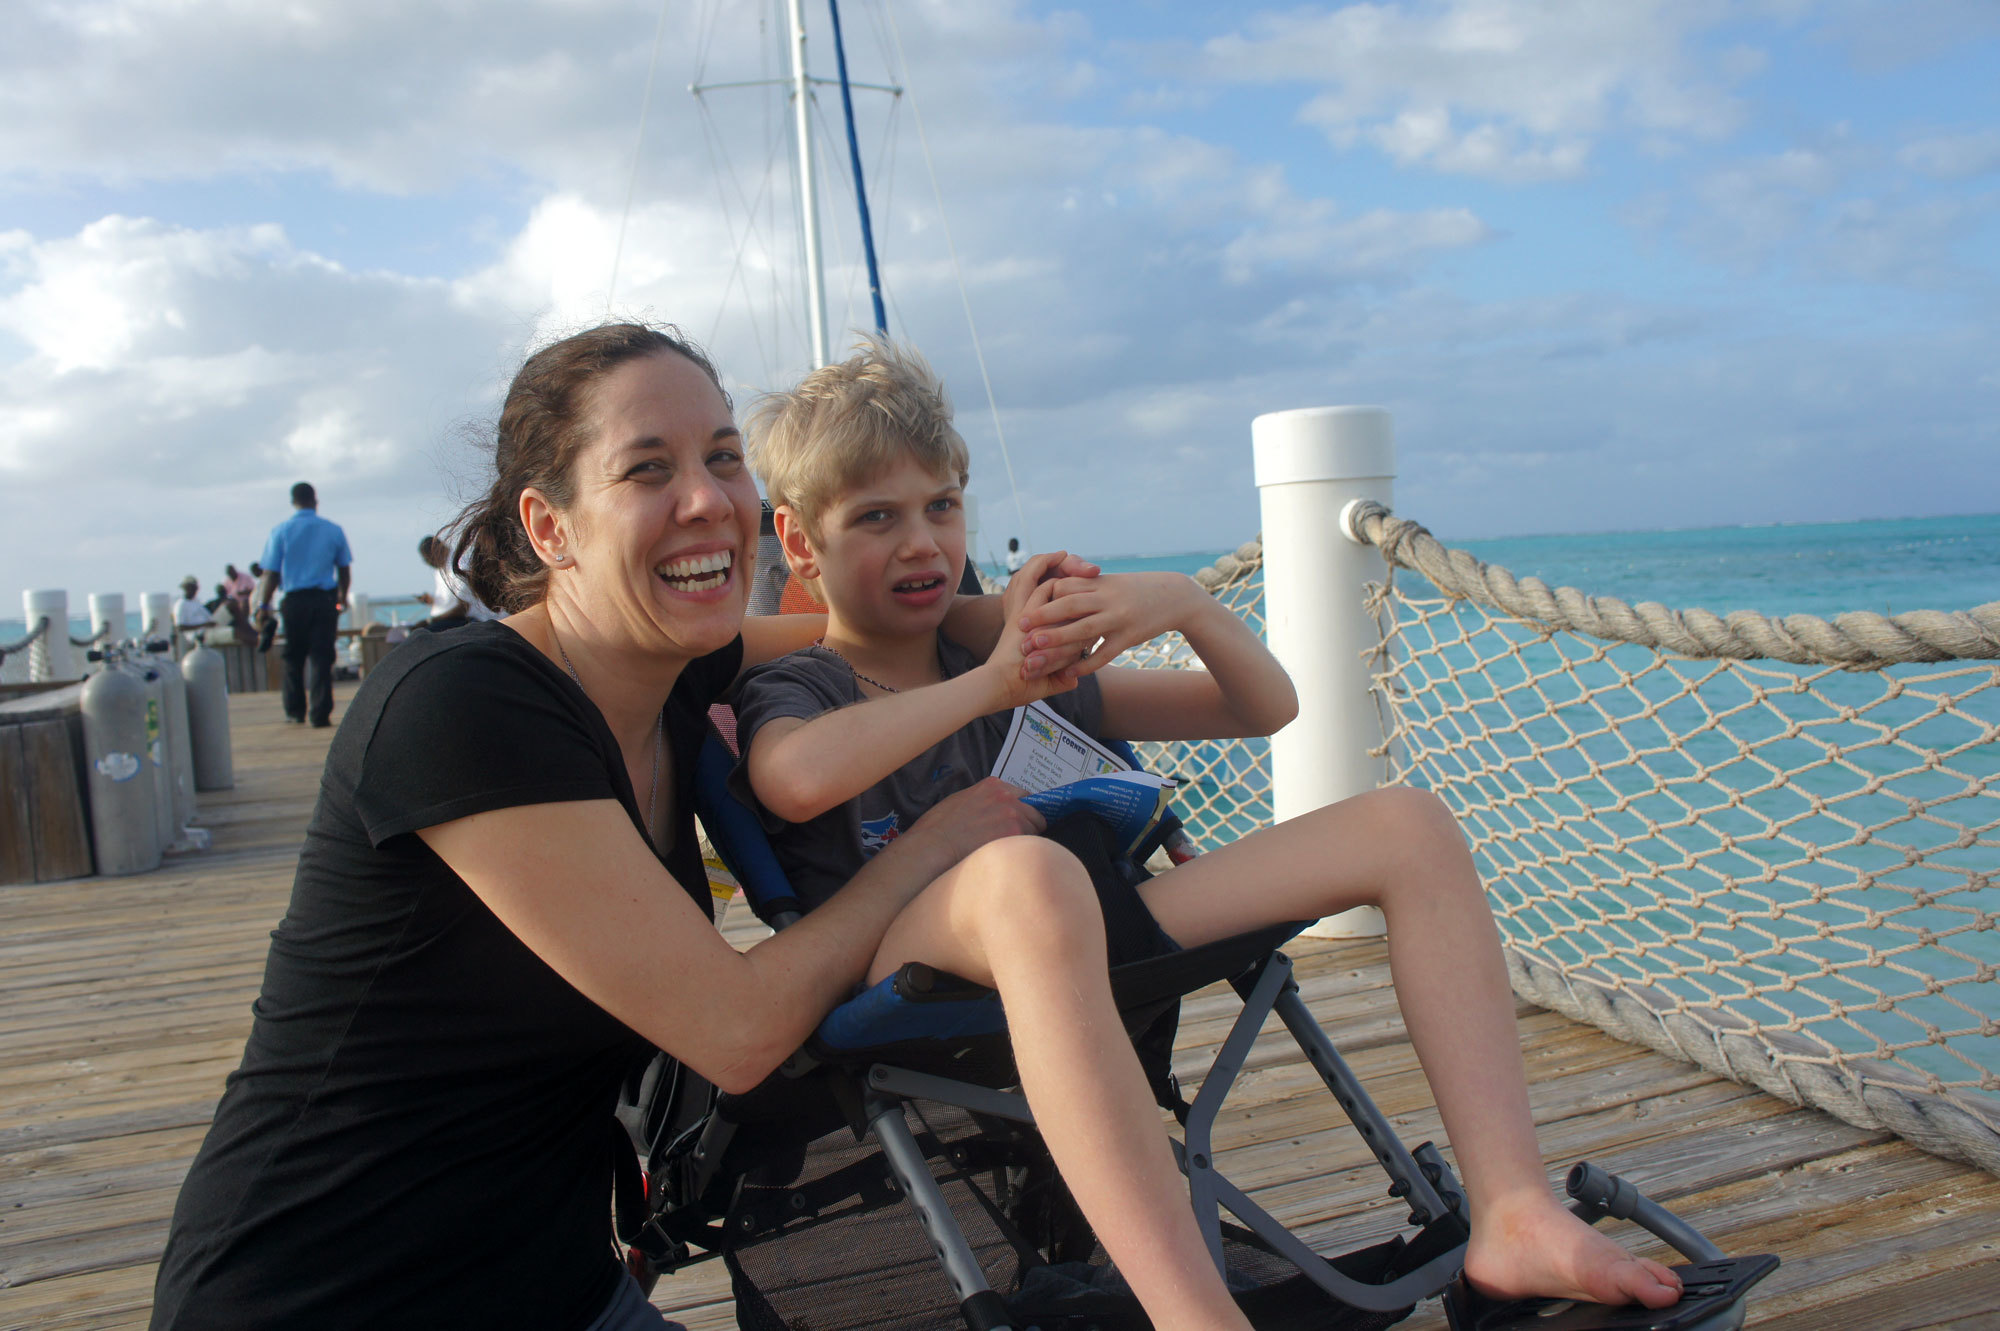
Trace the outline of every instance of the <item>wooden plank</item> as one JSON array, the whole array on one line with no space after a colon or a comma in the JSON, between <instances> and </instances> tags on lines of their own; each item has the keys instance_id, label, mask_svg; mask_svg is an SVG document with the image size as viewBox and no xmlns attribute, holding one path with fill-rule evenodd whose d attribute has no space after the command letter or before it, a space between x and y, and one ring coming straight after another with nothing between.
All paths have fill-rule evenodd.
<instances>
[{"instance_id":1,"label":"wooden plank","mask_svg":"<svg viewBox=\"0 0 2000 1331\"><path fill-rule=\"evenodd\" d=\"M0 1326L34 1328L38 1331L103 1331L144 1328L150 1317L155 1271L151 1264L138 1264L34 1283L23 1287L0 1290Z\"/></svg>"},{"instance_id":2,"label":"wooden plank","mask_svg":"<svg viewBox=\"0 0 2000 1331\"><path fill-rule=\"evenodd\" d=\"M0 727L0 886L35 882L29 793L24 755L19 726Z\"/></svg>"},{"instance_id":3,"label":"wooden plank","mask_svg":"<svg viewBox=\"0 0 2000 1331\"><path fill-rule=\"evenodd\" d=\"M94 871L89 833L69 723L54 718L13 727L20 732L26 783L29 791L31 832L37 881L46 882L89 876Z\"/></svg>"},{"instance_id":4,"label":"wooden plank","mask_svg":"<svg viewBox=\"0 0 2000 1331\"><path fill-rule=\"evenodd\" d=\"M1933 1318L1931 1284L1971 1266L1983 1276L1987 1312L2000 1311L2000 1280L1996 1280L1995 1183L1981 1195L1958 1191L1935 1198L1904 1198L1905 1205L1875 1205L1831 1217L1806 1214L1741 1236L1740 1241L1781 1255L1785 1263L1760 1289L1758 1326L1799 1331L1870 1331L1885 1325L1921 1326ZM1876 1321L1883 1310L1900 1307L1910 1320ZM1942 1310L1954 1316L1970 1310L1962 1305Z\"/></svg>"}]
</instances>

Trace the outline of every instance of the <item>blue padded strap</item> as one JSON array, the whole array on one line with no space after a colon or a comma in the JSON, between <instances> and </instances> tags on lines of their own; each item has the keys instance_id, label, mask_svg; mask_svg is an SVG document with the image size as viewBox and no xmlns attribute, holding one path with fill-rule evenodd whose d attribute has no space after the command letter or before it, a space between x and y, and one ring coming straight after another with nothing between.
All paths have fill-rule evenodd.
<instances>
[{"instance_id":1,"label":"blue padded strap","mask_svg":"<svg viewBox=\"0 0 2000 1331\"><path fill-rule=\"evenodd\" d=\"M728 778L736 762L717 735L707 734L697 757L694 787L695 810L714 847L740 883L755 913L768 923L775 914L801 911L801 906L770 845L758 817L735 797L728 787Z\"/></svg>"},{"instance_id":2,"label":"blue padded strap","mask_svg":"<svg viewBox=\"0 0 2000 1331\"><path fill-rule=\"evenodd\" d=\"M833 1010L818 1027L817 1038L830 1050L838 1052L861 1051L918 1039L947 1041L1004 1032L1005 1016L997 994L950 1001L913 1002L894 993L896 977L892 974Z\"/></svg>"}]
</instances>

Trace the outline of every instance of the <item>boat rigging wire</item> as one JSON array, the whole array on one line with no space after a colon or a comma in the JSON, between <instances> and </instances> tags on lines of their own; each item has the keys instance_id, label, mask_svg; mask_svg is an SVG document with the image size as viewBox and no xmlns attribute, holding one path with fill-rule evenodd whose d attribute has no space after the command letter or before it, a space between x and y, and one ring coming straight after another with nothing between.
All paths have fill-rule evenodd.
<instances>
[{"instance_id":1,"label":"boat rigging wire","mask_svg":"<svg viewBox=\"0 0 2000 1331\"><path fill-rule=\"evenodd\" d=\"M717 150L720 134L705 98L697 93L706 143L733 249L732 265L704 345L713 345L727 309L728 292L742 274L743 260L752 240L757 239L767 255L771 245L760 236L757 219L769 194L776 153L777 137L767 134L767 158L756 199L747 199L731 167L728 173L729 183L734 187L746 215L740 236L723 187L725 173ZM775 329L769 346L756 311L757 302L746 276L741 281L747 318L764 373L769 378L775 353ZM783 303L773 300L774 310Z\"/></svg>"},{"instance_id":2,"label":"boat rigging wire","mask_svg":"<svg viewBox=\"0 0 2000 1331\"><path fill-rule=\"evenodd\" d=\"M643 156L643 147L650 107L650 103L671 0L662 0L644 88L627 191L621 213L607 289L605 315L608 320L612 311L622 257L622 251Z\"/></svg>"},{"instance_id":3,"label":"boat rigging wire","mask_svg":"<svg viewBox=\"0 0 2000 1331\"><path fill-rule=\"evenodd\" d=\"M939 213L939 218L949 252L977 363L986 392L994 428L1015 506L1022 540L1030 549L1034 548L983 351L941 191L919 104L908 76L909 68L892 2L884 0L883 7L894 43L898 64L904 76L897 80L909 96L912 114Z\"/></svg>"}]
</instances>

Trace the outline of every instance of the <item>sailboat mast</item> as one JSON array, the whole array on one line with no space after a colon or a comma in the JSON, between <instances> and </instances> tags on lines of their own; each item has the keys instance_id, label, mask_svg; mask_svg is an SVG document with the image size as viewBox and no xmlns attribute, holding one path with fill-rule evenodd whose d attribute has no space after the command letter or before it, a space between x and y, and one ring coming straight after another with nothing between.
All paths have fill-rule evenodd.
<instances>
[{"instance_id":1,"label":"sailboat mast","mask_svg":"<svg viewBox=\"0 0 2000 1331\"><path fill-rule=\"evenodd\" d=\"M871 217L855 123L854 108L839 11L839 0L828 0L852 173L859 216L861 237L869 284L875 331L886 337L888 327L873 236Z\"/></svg>"},{"instance_id":2,"label":"sailboat mast","mask_svg":"<svg viewBox=\"0 0 2000 1331\"><path fill-rule=\"evenodd\" d=\"M799 181L798 197L801 233L805 254L812 363L814 370L827 364L828 352L823 264L818 223L816 183L810 113L810 82L806 64L806 37L801 0L786 0L792 33L792 82Z\"/></svg>"}]
</instances>

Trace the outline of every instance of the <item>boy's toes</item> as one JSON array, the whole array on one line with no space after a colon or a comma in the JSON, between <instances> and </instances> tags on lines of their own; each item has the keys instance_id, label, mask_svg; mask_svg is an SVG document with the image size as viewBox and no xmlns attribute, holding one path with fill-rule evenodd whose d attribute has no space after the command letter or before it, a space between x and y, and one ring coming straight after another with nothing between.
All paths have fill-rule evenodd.
<instances>
[{"instance_id":1,"label":"boy's toes","mask_svg":"<svg viewBox=\"0 0 2000 1331\"><path fill-rule=\"evenodd\" d=\"M1677 1302L1681 1294L1680 1279L1659 1263L1630 1256L1590 1273L1583 1282L1593 1301L1616 1306L1637 1303L1650 1308L1664 1308Z\"/></svg>"}]
</instances>

